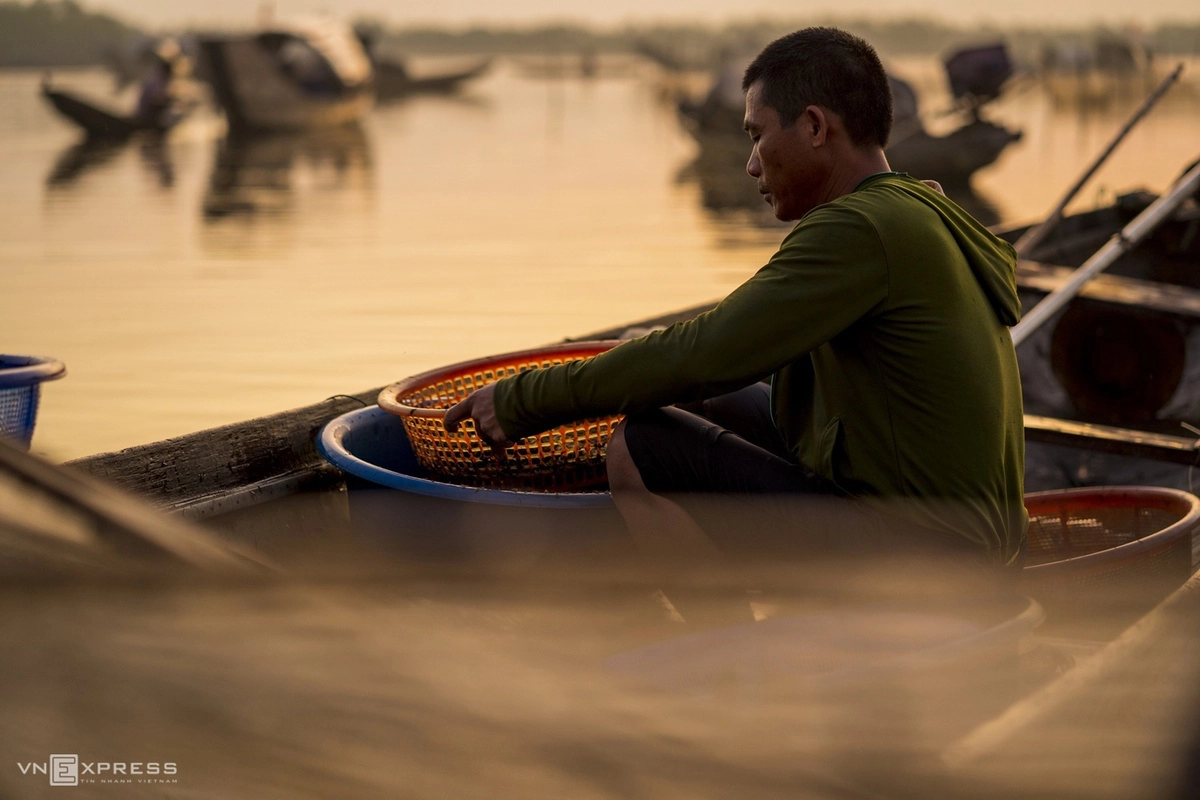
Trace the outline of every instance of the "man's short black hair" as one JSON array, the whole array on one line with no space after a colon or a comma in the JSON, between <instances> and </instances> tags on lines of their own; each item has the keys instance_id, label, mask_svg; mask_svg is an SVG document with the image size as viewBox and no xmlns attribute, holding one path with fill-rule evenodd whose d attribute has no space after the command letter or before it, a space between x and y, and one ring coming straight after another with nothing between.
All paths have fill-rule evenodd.
<instances>
[{"instance_id":1,"label":"man's short black hair","mask_svg":"<svg viewBox=\"0 0 1200 800\"><path fill-rule=\"evenodd\" d=\"M834 112L842 119L851 140L855 145L887 144L893 121L892 95L886 73L874 48L863 39L836 28L826 27L810 27L786 35L768 44L746 70L742 86L744 91L761 80L763 103L778 112L783 127L791 127L809 105L816 105Z\"/></svg>"}]
</instances>

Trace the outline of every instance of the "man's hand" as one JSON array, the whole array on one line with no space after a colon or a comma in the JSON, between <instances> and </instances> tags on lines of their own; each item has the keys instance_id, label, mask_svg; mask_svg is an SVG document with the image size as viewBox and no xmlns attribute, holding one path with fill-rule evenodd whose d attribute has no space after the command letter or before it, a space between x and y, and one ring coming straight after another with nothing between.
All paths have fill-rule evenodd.
<instances>
[{"instance_id":1,"label":"man's hand","mask_svg":"<svg viewBox=\"0 0 1200 800\"><path fill-rule=\"evenodd\" d=\"M494 398L496 384L492 383L480 388L449 409L444 418L444 428L450 432L455 432L462 421L469 418L473 420L476 432L482 441L498 453L511 444L497 419Z\"/></svg>"},{"instance_id":2,"label":"man's hand","mask_svg":"<svg viewBox=\"0 0 1200 800\"><path fill-rule=\"evenodd\" d=\"M940 194L945 195L943 188L939 182L931 179L921 180L921 182Z\"/></svg>"}]
</instances>

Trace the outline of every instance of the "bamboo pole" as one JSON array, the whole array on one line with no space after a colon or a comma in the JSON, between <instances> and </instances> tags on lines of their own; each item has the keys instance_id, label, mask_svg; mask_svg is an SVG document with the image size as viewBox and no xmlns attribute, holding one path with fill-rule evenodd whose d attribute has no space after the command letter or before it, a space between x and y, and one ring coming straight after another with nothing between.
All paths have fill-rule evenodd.
<instances>
[{"instance_id":1,"label":"bamboo pole","mask_svg":"<svg viewBox=\"0 0 1200 800\"><path fill-rule=\"evenodd\" d=\"M1200 187L1200 159L1175 184L1117 233L1070 276L1067 282L1050 293L1031 309L1011 331L1014 346L1019 345L1041 325L1073 298L1087 281L1104 270L1136 245Z\"/></svg>"},{"instance_id":2,"label":"bamboo pole","mask_svg":"<svg viewBox=\"0 0 1200 800\"><path fill-rule=\"evenodd\" d=\"M1012 705L998 716L982 724L941 751L940 758L944 765L953 770L964 770L996 754L1001 748L1053 717L1060 709L1072 702L1079 703L1119 673L1144 660L1146 652L1162 642L1164 635L1180 641L1186 634L1188 608L1194 610L1197 596L1200 596L1200 573L1193 573L1178 589L1094 655L1057 680Z\"/></svg>"},{"instance_id":3,"label":"bamboo pole","mask_svg":"<svg viewBox=\"0 0 1200 800\"><path fill-rule=\"evenodd\" d=\"M1079 179L1072 185L1049 215L1041 222L1029 228L1014 245L1018 258L1025 258L1057 225L1061 220L1066 206L1112 153L1125 137L1159 100L1181 75L1184 65L1181 61L1175 68L1146 99Z\"/></svg>"}]
</instances>

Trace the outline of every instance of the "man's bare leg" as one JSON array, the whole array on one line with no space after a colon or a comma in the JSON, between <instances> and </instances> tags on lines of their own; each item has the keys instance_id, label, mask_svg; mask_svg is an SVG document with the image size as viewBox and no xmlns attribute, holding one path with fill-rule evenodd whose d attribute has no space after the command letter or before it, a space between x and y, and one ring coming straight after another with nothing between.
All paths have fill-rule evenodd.
<instances>
[{"instance_id":1,"label":"man's bare leg","mask_svg":"<svg viewBox=\"0 0 1200 800\"><path fill-rule=\"evenodd\" d=\"M646 487L625 442L625 427L622 423L614 433L607 448L607 471L614 502L639 550L646 555L663 588L655 592L655 597L674 621L712 625L730 624L752 620L748 603L736 598L733 603L716 601L714 587L708 585L704 575L720 565L720 554L715 544L683 507L668 498L651 493Z\"/></svg>"},{"instance_id":2,"label":"man's bare leg","mask_svg":"<svg viewBox=\"0 0 1200 800\"><path fill-rule=\"evenodd\" d=\"M713 563L719 555L716 546L682 507L668 498L651 493L646 487L625 442L625 424L618 426L610 440L607 450L607 467L608 479L614 502L637 546L655 561L668 569Z\"/></svg>"}]
</instances>

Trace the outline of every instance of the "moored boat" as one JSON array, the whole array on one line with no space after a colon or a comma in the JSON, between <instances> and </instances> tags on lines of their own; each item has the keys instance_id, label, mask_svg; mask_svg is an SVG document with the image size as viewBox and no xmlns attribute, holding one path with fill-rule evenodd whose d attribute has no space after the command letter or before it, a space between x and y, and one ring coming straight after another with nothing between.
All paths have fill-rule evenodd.
<instances>
[{"instance_id":1,"label":"moored boat","mask_svg":"<svg viewBox=\"0 0 1200 800\"><path fill-rule=\"evenodd\" d=\"M157 506L193 519L208 519L276 499L305 494L343 491L345 476L319 455L315 446L322 428L338 415L374 405L382 386L337 396L305 407L160 442L74 460L69 464L146 499ZM1049 409L1031 402L1026 417L1026 442L1044 442L1062 450L1066 468L1029 482L1029 491L1111 483L1110 474L1096 466L1096 459L1153 468L1153 474L1129 475L1122 482L1186 487L1187 472L1195 457L1194 438L1187 431L1168 429L1155 431L1046 414ZM588 341L626 338L700 314L714 305L709 303L563 340ZM1048 289L1027 277L1023 266L1020 281L1022 295L1030 305Z\"/></svg>"},{"instance_id":2,"label":"moored boat","mask_svg":"<svg viewBox=\"0 0 1200 800\"><path fill-rule=\"evenodd\" d=\"M121 114L72 92L52 88L47 82L42 85L42 95L62 117L80 128L89 140L125 140L138 132L165 133L179 121L179 117L158 117L151 119L144 119L132 114Z\"/></svg>"},{"instance_id":3,"label":"moored boat","mask_svg":"<svg viewBox=\"0 0 1200 800\"><path fill-rule=\"evenodd\" d=\"M377 101L384 102L419 95L448 95L461 91L466 83L486 73L491 65L491 58L485 58L463 68L427 73L416 73L406 64L398 60L376 56L373 60Z\"/></svg>"},{"instance_id":4,"label":"moored boat","mask_svg":"<svg viewBox=\"0 0 1200 800\"><path fill-rule=\"evenodd\" d=\"M361 119L374 103L374 78L370 60L362 44L349 27L328 20L303 18L291 23L279 24L252 33L202 36L199 41L203 70L212 83L214 97L233 129L247 131L294 130L347 124Z\"/></svg>"},{"instance_id":5,"label":"moored boat","mask_svg":"<svg viewBox=\"0 0 1200 800\"><path fill-rule=\"evenodd\" d=\"M1085 425L1106 425L1139 431L1147 438L1162 434L1194 440L1200 417L1200 326L1200 246L1195 233L1200 223L1200 209L1193 200L1182 205L1146 238L1082 287L1079 295L1018 347L1027 414ZM1121 196L1111 205L1065 217L1018 265L1018 282L1025 311L1069 280L1074 271L1156 199L1153 194L1138 190ZM1173 477L1129 474L1100 458L1069 464L1046 450L1038 450L1046 459L1042 480L1067 480L1078 484L1169 481L1172 486L1187 487L1190 468L1167 470ZM997 231L1001 237L1016 243L1030 227L1022 225Z\"/></svg>"}]
</instances>

